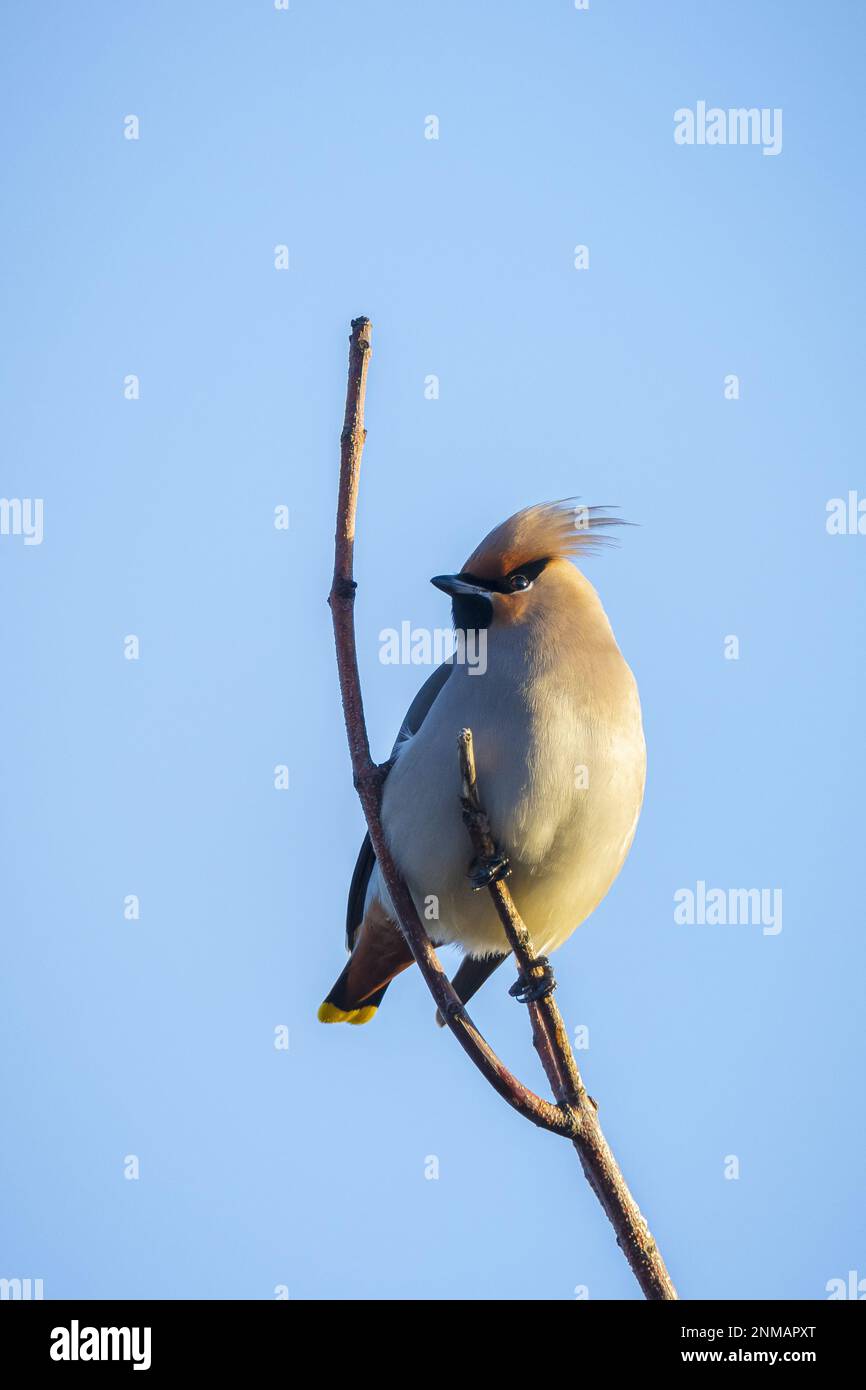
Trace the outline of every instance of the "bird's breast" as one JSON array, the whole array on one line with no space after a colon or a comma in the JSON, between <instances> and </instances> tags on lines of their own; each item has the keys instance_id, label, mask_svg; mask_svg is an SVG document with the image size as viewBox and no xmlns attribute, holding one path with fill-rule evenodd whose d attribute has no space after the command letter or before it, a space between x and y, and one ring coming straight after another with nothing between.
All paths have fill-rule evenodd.
<instances>
[{"instance_id":1,"label":"bird's breast","mask_svg":"<svg viewBox=\"0 0 866 1390\"><path fill-rule=\"evenodd\" d=\"M466 667L454 670L417 734L405 743L386 782L383 801L383 824L394 854L432 937L459 941L475 955L502 948L502 933L488 894L471 892L466 876L472 851L460 813L457 735L466 726L473 730L480 793L496 843L513 864L510 886L539 951L554 949L591 912L617 875L633 836L643 796L645 753L638 696L632 675L616 647L582 677L563 680L561 670L528 674L519 668L474 675Z\"/></svg>"}]
</instances>

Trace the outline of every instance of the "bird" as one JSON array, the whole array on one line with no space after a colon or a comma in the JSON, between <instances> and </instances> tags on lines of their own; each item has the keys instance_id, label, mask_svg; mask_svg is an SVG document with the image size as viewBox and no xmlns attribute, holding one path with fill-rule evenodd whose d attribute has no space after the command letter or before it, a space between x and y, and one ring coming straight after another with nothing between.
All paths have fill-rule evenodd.
<instances>
[{"instance_id":1,"label":"bird","mask_svg":"<svg viewBox=\"0 0 866 1390\"><path fill-rule=\"evenodd\" d=\"M468 639L430 675L411 704L394 745L380 803L383 834L434 947L455 943L464 954L452 984L465 1004L510 954L490 893L477 891L504 874L542 966L515 996L526 1002L552 987L548 956L565 942L608 893L631 847L644 799L646 752L638 685L619 648L598 593L574 561L612 540L605 530L624 523L607 508L579 506L568 500L527 506L490 531L456 573L435 576L430 582L452 599L452 619L458 638L473 633L485 662L459 659L471 649ZM366 836L350 884L346 921L347 962L317 1012L320 1022L362 1025L374 1018L390 982L414 962ZM470 864L471 849L461 815L457 736L465 727L472 730L480 792L499 854L492 862Z\"/></svg>"}]
</instances>

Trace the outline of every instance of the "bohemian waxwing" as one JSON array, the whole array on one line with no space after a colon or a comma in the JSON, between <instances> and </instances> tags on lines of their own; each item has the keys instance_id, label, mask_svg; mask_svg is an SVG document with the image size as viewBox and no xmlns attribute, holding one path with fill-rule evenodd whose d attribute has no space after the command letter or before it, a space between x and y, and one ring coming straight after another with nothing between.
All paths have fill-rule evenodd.
<instances>
[{"instance_id":1,"label":"bohemian waxwing","mask_svg":"<svg viewBox=\"0 0 866 1390\"><path fill-rule=\"evenodd\" d=\"M459 640L456 655L435 670L418 693L399 732L383 793L381 822L395 860L434 944L459 943L465 956L453 983L465 1003L509 952L490 894L477 890L499 866L476 866L470 883L471 848L461 815L456 736L465 727L473 731L480 792L496 845L510 867L509 887L540 957L558 948L603 899L624 862L636 829L645 783L645 748L638 691L594 587L570 560L604 541L597 528L619 523L599 510L556 503L528 507L491 531L458 574L435 577L432 584L450 595ZM348 962L318 1012L322 1022L366 1023L375 1013L389 983L413 962L366 837L351 882L347 918Z\"/></svg>"}]
</instances>

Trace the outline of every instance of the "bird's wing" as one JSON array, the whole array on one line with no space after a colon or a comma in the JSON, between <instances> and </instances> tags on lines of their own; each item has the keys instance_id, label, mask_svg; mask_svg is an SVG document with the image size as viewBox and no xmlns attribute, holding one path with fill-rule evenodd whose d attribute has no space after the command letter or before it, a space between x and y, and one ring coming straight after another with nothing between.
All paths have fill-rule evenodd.
<instances>
[{"instance_id":1,"label":"bird's wing","mask_svg":"<svg viewBox=\"0 0 866 1390\"><path fill-rule=\"evenodd\" d=\"M356 932L363 918L366 895L370 877L375 863L375 856L367 833L360 850L350 885L347 907L346 926L346 944L348 951L352 950ZM391 756L395 755L400 745L417 732L453 669L453 661L449 660L442 663L426 680L413 700L401 725Z\"/></svg>"},{"instance_id":2,"label":"bird's wing","mask_svg":"<svg viewBox=\"0 0 866 1390\"><path fill-rule=\"evenodd\" d=\"M369 834L366 833L358 856L351 880L347 904L346 925L346 949L351 952L353 948L356 934L363 917L368 884L376 861Z\"/></svg>"},{"instance_id":3,"label":"bird's wing","mask_svg":"<svg viewBox=\"0 0 866 1390\"><path fill-rule=\"evenodd\" d=\"M392 752L392 758L402 742L414 735L420 728L427 714L444 686L454 667L453 659L449 659L442 663L423 684L412 702L399 730Z\"/></svg>"}]
</instances>

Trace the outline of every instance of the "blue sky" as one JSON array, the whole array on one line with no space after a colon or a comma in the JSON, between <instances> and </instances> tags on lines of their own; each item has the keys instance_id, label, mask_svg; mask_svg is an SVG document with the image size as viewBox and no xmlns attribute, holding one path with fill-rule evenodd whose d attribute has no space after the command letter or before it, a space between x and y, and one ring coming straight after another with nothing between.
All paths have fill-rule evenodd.
<instances>
[{"instance_id":1,"label":"blue sky","mask_svg":"<svg viewBox=\"0 0 866 1390\"><path fill-rule=\"evenodd\" d=\"M639 523L616 550L586 563L641 688L649 754L647 798L633 853L608 898L555 959L568 1027L590 1028L581 1066L605 1128L684 1297L826 1297L827 1280L866 1273L863 1185L863 651L866 536L827 534L827 501L866 489L862 445L862 12L846 3L674 4L369 3L162 3L18 6L5 13L3 105L9 206L2 225L4 498L44 499L43 543L2 534L3 1005L2 1276L43 1278L46 1297L273 1298L487 1298L637 1298L639 1292L569 1147L514 1117L432 1022L432 1003L414 972L400 979L370 1027L323 1029L314 1011L341 965L345 893L362 831L342 728L327 606L349 319L367 313L375 323L357 559L359 644L371 742L383 758L424 671L378 661L382 628L447 625L449 607L428 576L457 568L489 527L526 503L576 494ZM783 109L783 150L675 145L673 112L698 103ZM784 927L676 925L674 893L697 885L781 889ZM497 976L471 1009L486 1035L524 1080L543 1088L525 1017ZM589 246L589 270L574 270L575 245ZM274 269L274 246L289 247L289 271ZM140 920L124 920L127 895L140 897ZM275 765L289 767L289 790L274 790ZM290 507L289 531L273 527L277 505ZM127 375L139 376L140 400L124 399ZM127 115L139 116L140 139L123 138Z\"/></svg>"}]
</instances>

